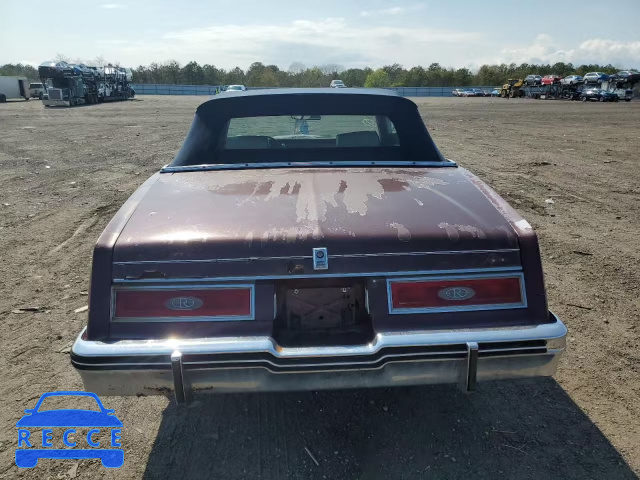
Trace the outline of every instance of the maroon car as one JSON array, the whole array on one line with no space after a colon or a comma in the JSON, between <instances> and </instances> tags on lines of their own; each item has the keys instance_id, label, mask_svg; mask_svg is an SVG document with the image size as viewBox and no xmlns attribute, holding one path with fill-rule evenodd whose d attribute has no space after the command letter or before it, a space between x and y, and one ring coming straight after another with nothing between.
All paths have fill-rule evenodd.
<instances>
[{"instance_id":1,"label":"maroon car","mask_svg":"<svg viewBox=\"0 0 640 480\"><path fill-rule=\"evenodd\" d=\"M121 208L98 240L93 257L89 321L72 348L72 362L82 376L86 390L105 395L175 394L178 401L188 400L194 392L239 392L456 383L471 391L477 381L553 375L565 345L566 327L548 310L537 238L528 222L476 176L443 157L431 139L415 104L390 92L366 89L283 89L224 93L200 105L184 144L173 162L145 182Z\"/></svg>"}]
</instances>

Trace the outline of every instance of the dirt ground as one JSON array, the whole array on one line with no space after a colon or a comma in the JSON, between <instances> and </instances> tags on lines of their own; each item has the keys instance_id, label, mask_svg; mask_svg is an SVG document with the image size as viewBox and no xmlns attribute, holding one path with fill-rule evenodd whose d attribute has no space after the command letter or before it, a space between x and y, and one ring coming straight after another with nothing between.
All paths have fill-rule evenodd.
<instances>
[{"instance_id":1,"label":"dirt ground","mask_svg":"<svg viewBox=\"0 0 640 480\"><path fill-rule=\"evenodd\" d=\"M143 97L135 101L64 109L45 109L39 101L0 104L0 413L0 478L265 478L316 478L320 479L383 478L635 479L640 471L640 240L640 102L609 104L524 100L438 98L417 100L426 123L443 152L487 181L530 221L540 236L550 306L569 326L568 350L553 380L480 384L477 394L465 395L450 386L392 389L201 397L189 408L180 408L165 398L103 398L123 422L124 467L107 470L96 460L70 461L42 460L34 470L20 470L12 462L17 441L16 422L44 391L83 389L69 361L68 348L86 321L86 312L73 313L87 302L91 250L98 235L121 204L147 176L171 160L186 134L195 108L205 97ZM19 308L36 308L37 312L13 313Z\"/></svg>"}]
</instances>

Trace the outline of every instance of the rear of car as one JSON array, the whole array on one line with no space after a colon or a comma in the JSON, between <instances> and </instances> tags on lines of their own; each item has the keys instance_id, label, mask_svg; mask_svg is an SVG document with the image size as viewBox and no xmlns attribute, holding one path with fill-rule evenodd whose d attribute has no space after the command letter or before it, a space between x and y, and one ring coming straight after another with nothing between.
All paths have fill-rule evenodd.
<instances>
[{"instance_id":1,"label":"rear of car","mask_svg":"<svg viewBox=\"0 0 640 480\"><path fill-rule=\"evenodd\" d=\"M42 99L45 91L42 83L31 83L29 86L30 97L33 98L39 98L41 101Z\"/></svg>"},{"instance_id":2,"label":"rear of car","mask_svg":"<svg viewBox=\"0 0 640 480\"><path fill-rule=\"evenodd\" d=\"M218 97L200 106L189 134L175 160L139 188L108 225L94 250L89 322L73 346L71 358L89 391L107 395L141 395L173 393L184 402L195 392L274 391L454 383L472 391L477 381L553 375L565 345L566 327L548 311L537 239L529 224L477 177L441 156L428 133L413 102L388 93L350 89L346 91L291 90Z\"/></svg>"}]
</instances>

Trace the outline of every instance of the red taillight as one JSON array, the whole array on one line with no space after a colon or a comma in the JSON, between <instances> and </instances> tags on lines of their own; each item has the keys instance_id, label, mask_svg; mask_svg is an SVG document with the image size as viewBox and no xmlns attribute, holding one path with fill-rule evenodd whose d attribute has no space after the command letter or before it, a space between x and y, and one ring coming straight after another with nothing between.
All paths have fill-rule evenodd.
<instances>
[{"instance_id":1,"label":"red taillight","mask_svg":"<svg viewBox=\"0 0 640 480\"><path fill-rule=\"evenodd\" d=\"M411 313L417 311L434 312L502 308L520 308L526 306L523 295L522 277L518 275L486 278L467 278L425 279L406 279L388 280L389 307L391 313Z\"/></svg>"},{"instance_id":2,"label":"red taillight","mask_svg":"<svg viewBox=\"0 0 640 480\"><path fill-rule=\"evenodd\" d=\"M154 289L136 288L115 290L115 303L114 320L168 320L188 317L191 320L205 321L210 320L236 320L253 319L253 286L242 286L207 287L183 289L169 288Z\"/></svg>"}]
</instances>

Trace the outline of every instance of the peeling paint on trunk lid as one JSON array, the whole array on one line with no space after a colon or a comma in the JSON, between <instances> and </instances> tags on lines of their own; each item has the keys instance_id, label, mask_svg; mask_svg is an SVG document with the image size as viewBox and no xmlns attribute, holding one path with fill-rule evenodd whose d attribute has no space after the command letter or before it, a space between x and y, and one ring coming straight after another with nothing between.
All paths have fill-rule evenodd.
<instances>
[{"instance_id":1,"label":"peeling paint on trunk lid","mask_svg":"<svg viewBox=\"0 0 640 480\"><path fill-rule=\"evenodd\" d=\"M143 199L118 239L114 253L114 262L189 260L229 258L308 256L313 246L328 247L330 254L367 254L416 251L518 249L518 241L512 226L461 169L393 168L292 169L217 171L162 174Z\"/></svg>"}]
</instances>

